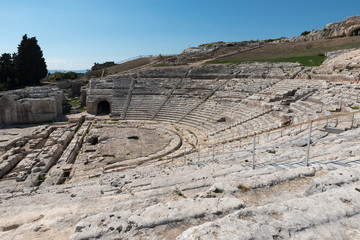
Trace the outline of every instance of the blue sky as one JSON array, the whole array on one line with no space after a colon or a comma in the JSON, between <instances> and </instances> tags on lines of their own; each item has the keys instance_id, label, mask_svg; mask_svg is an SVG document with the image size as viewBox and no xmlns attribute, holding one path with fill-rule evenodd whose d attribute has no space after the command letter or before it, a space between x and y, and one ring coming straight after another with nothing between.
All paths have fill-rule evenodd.
<instances>
[{"instance_id":1,"label":"blue sky","mask_svg":"<svg viewBox=\"0 0 360 240\"><path fill-rule=\"evenodd\" d=\"M255 1L225 0L221 1L203 0L71 0L0 0L0 54L6 52L16 52L22 37L25 33L30 37L36 37L43 52L49 69L79 70L92 68L93 62L118 61L140 55L151 55L180 53L185 48L215 41L223 41L227 42L297 36L306 30L323 28L327 23L343 20L349 16L360 15L360 5L359 0L349 1L317 0L288 1L279 0L265 1L261 0Z\"/></svg>"}]
</instances>

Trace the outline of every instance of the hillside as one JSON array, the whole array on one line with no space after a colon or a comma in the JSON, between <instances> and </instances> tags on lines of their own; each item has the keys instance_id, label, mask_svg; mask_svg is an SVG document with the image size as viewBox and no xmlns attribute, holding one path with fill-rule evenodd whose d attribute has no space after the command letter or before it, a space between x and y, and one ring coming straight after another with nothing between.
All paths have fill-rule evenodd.
<instances>
[{"instance_id":1,"label":"hillside","mask_svg":"<svg viewBox=\"0 0 360 240\"><path fill-rule=\"evenodd\" d=\"M218 42L203 44L197 47L193 47L186 49L180 54L172 56L164 56L149 58L141 58L122 63L106 69L105 75L121 73L145 66L152 67L160 67L177 66L209 64L252 62L258 61L281 62L298 62L306 66L319 66L325 60L324 53L338 50L356 48L360 47L360 16L355 16L336 23L331 23L319 30L305 31L298 37L236 42ZM101 77L103 71L98 71L87 75Z\"/></svg>"}]
</instances>

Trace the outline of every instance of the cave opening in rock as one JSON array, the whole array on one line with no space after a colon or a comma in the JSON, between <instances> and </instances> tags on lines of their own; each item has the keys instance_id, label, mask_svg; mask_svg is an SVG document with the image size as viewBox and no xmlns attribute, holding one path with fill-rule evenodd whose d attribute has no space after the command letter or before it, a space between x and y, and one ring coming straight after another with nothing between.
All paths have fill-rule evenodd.
<instances>
[{"instance_id":1,"label":"cave opening in rock","mask_svg":"<svg viewBox=\"0 0 360 240\"><path fill-rule=\"evenodd\" d=\"M360 28L356 29L354 32L353 30L352 36L360 36Z\"/></svg>"},{"instance_id":2,"label":"cave opening in rock","mask_svg":"<svg viewBox=\"0 0 360 240\"><path fill-rule=\"evenodd\" d=\"M110 109L110 103L107 101L101 101L98 103L97 114L100 115L105 115L110 114L111 110Z\"/></svg>"}]
</instances>

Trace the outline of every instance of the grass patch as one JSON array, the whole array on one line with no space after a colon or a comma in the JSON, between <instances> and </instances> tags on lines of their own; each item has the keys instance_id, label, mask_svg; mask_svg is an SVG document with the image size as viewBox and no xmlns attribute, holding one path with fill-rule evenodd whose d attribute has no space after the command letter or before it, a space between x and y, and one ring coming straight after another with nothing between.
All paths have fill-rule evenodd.
<instances>
[{"instance_id":1,"label":"grass patch","mask_svg":"<svg viewBox=\"0 0 360 240\"><path fill-rule=\"evenodd\" d=\"M69 104L74 108L80 107L79 106L80 104L79 103L80 97L77 97L73 98L69 100Z\"/></svg>"},{"instance_id":2,"label":"grass patch","mask_svg":"<svg viewBox=\"0 0 360 240\"><path fill-rule=\"evenodd\" d=\"M232 64L236 63L253 62L271 62L275 63L282 62L286 62L299 63L304 66L319 66L325 61L327 57L323 55L317 55L315 56L301 56L282 58L267 59L263 59L245 60L215 60L207 62L205 63L208 64Z\"/></svg>"},{"instance_id":3,"label":"grass patch","mask_svg":"<svg viewBox=\"0 0 360 240\"><path fill-rule=\"evenodd\" d=\"M164 161L164 159L162 158L160 158L156 161Z\"/></svg>"},{"instance_id":4,"label":"grass patch","mask_svg":"<svg viewBox=\"0 0 360 240\"><path fill-rule=\"evenodd\" d=\"M269 44L265 45L260 48L251 51L239 53L235 55L212 61L207 62L206 64L225 64L249 62L298 62L305 66L319 66L326 58L323 53L339 50L355 48L360 48L360 37L353 37L349 38L345 37L343 38L327 39L315 41L310 41L289 43Z\"/></svg>"},{"instance_id":5,"label":"grass patch","mask_svg":"<svg viewBox=\"0 0 360 240\"><path fill-rule=\"evenodd\" d=\"M177 132L176 131L172 131L181 139L182 139L181 135Z\"/></svg>"},{"instance_id":6,"label":"grass patch","mask_svg":"<svg viewBox=\"0 0 360 240\"><path fill-rule=\"evenodd\" d=\"M153 66L156 67L166 67L170 65L164 63L160 63Z\"/></svg>"},{"instance_id":7,"label":"grass patch","mask_svg":"<svg viewBox=\"0 0 360 240\"><path fill-rule=\"evenodd\" d=\"M118 123L118 121L111 121L107 122L109 121L104 121L104 125L105 124L113 125Z\"/></svg>"},{"instance_id":8,"label":"grass patch","mask_svg":"<svg viewBox=\"0 0 360 240\"><path fill-rule=\"evenodd\" d=\"M192 148L195 149L196 149L196 148L195 144L191 143L188 144L191 145Z\"/></svg>"},{"instance_id":9,"label":"grass patch","mask_svg":"<svg viewBox=\"0 0 360 240\"><path fill-rule=\"evenodd\" d=\"M196 134L195 133L188 129L187 130L188 132L193 135L197 138Z\"/></svg>"},{"instance_id":10,"label":"grass patch","mask_svg":"<svg viewBox=\"0 0 360 240\"><path fill-rule=\"evenodd\" d=\"M355 110L359 110L360 107L358 106L350 106L351 109Z\"/></svg>"},{"instance_id":11,"label":"grass patch","mask_svg":"<svg viewBox=\"0 0 360 240\"><path fill-rule=\"evenodd\" d=\"M323 55L318 55L316 56L302 56L296 57L282 58L270 60L267 62L288 62L299 63L304 66L319 66L325 61L327 57Z\"/></svg>"},{"instance_id":12,"label":"grass patch","mask_svg":"<svg viewBox=\"0 0 360 240\"><path fill-rule=\"evenodd\" d=\"M77 126L77 127L75 131L76 132L78 132L82 126L83 124L81 121Z\"/></svg>"}]
</instances>

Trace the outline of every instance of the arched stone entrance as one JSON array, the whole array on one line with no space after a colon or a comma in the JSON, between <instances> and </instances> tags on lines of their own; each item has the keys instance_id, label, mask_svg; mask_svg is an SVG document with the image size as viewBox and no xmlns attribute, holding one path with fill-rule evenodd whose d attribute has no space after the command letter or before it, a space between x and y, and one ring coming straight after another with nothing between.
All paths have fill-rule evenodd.
<instances>
[{"instance_id":1,"label":"arched stone entrance","mask_svg":"<svg viewBox=\"0 0 360 240\"><path fill-rule=\"evenodd\" d=\"M106 115L111 113L110 103L108 101L104 100L105 101L101 101L98 103L97 112L98 115Z\"/></svg>"}]
</instances>

